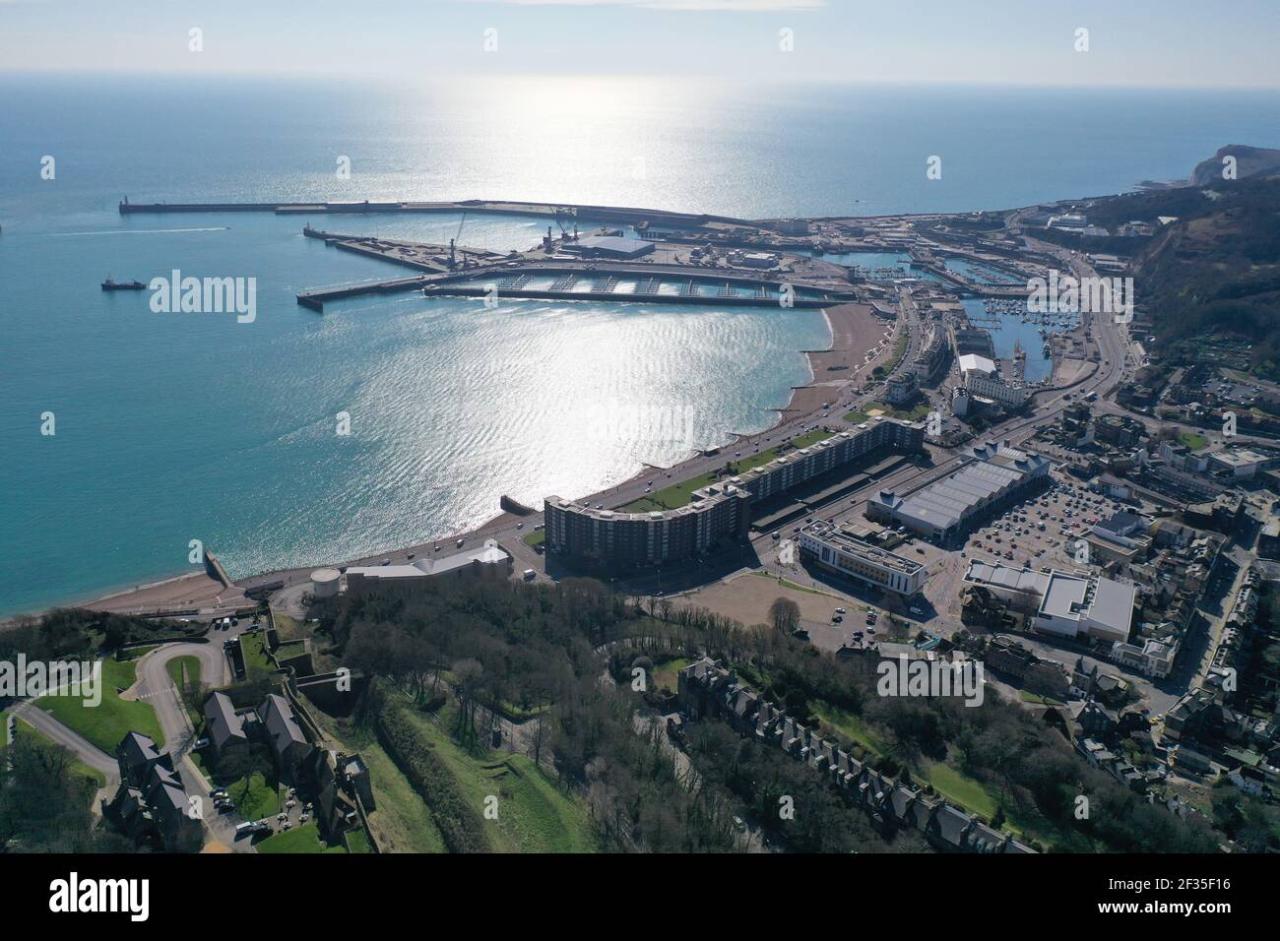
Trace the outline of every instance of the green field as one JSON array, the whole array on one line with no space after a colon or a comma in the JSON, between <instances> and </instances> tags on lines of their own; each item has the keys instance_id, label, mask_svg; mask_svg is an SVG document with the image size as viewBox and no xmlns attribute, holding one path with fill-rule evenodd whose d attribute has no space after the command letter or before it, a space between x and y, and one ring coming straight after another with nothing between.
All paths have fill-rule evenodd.
<instances>
[{"instance_id":1,"label":"green field","mask_svg":"<svg viewBox=\"0 0 1280 941\"><path fill-rule=\"evenodd\" d=\"M522 541L527 545L531 547L535 547L545 542L545 529L528 532L522 537Z\"/></svg>"},{"instance_id":2,"label":"green field","mask_svg":"<svg viewBox=\"0 0 1280 941\"><path fill-rule=\"evenodd\" d=\"M731 470L726 474L706 473L677 483L627 504L621 508L623 512L637 513L675 509L686 505L691 502L693 492L726 477L736 476L766 464L777 458L781 452L778 448L772 448L761 452L726 462ZM821 429L815 429L791 440L789 450L803 448L831 437L832 432Z\"/></svg>"},{"instance_id":3,"label":"green field","mask_svg":"<svg viewBox=\"0 0 1280 941\"><path fill-rule=\"evenodd\" d=\"M317 826L313 821L290 830L277 833L256 844L258 853L277 854L336 853L346 853L346 847L339 845L329 846L321 840Z\"/></svg>"},{"instance_id":4,"label":"green field","mask_svg":"<svg viewBox=\"0 0 1280 941\"><path fill-rule=\"evenodd\" d=\"M116 689L129 689L136 680L135 663L128 661L123 662L108 658L103 661L102 674L103 681L102 702L95 708L87 707L81 698L64 696L46 696L37 701L37 706L50 714L108 754L114 754L117 746L129 731L141 732L154 740L158 746L164 746L163 736L152 706L145 702L121 700Z\"/></svg>"},{"instance_id":5,"label":"green field","mask_svg":"<svg viewBox=\"0 0 1280 941\"><path fill-rule=\"evenodd\" d=\"M910 409L898 409L883 403L874 402L868 404L862 408L845 414L844 420L854 424L859 424L867 421L871 418L870 411L879 410L886 417L907 421L918 421L924 419L930 411L930 406L926 403L921 403Z\"/></svg>"},{"instance_id":6,"label":"green field","mask_svg":"<svg viewBox=\"0 0 1280 941\"><path fill-rule=\"evenodd\" d=\"M483 821L489 850L494 852L535 853L593 852L596 844L584 802L565 793L525 756L499 751L469 752L453 741L434 720L410 708L409 720L413 723L452 777L460 795L482 816L488 797L497 797L498 820ZM447 710L442 715L442 723L450 721Z\"/></svg>"}]
</instances>

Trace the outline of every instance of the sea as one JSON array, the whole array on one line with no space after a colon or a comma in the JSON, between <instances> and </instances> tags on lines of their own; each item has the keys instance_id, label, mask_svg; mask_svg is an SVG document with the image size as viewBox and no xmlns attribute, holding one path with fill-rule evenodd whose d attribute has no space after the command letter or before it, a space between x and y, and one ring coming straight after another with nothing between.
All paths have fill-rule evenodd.
<instances>
[{"instance_id":1,"label":"sea","mask_svg":"<svg viewBox=\"0 0 1280 941\"><path fill-rule=\"evenodd\" d=\"M189 571L192 539L219 555L233 576L357 557L463 530L497 515L502 494L536 505L545 495L580 496L774 423L792 388L811 379L805 351L831 342L822 312L607 303L426 299L414 294L352 299L315 313L294 303L303 289L401 276L409 272L302 237L306 222L335 231L506 249L533 246L546 229L536 218L452 214L427 216L220 214L119 215L118 202L508 199L648 207L754 217L980 210L1125 191L1145 180L1179 179L1225 143L1280 146L1280 98L1275 93L905 86L760 86L668 78L562 77L391 85L328 80L7 74L0 85L0 614L35 611ZM254 278L256 314L153 312L149 292L101 292L100 281L168 277ZM929 157L941 157L941 180L925 174Z\"/></svg>"}]
</instances>

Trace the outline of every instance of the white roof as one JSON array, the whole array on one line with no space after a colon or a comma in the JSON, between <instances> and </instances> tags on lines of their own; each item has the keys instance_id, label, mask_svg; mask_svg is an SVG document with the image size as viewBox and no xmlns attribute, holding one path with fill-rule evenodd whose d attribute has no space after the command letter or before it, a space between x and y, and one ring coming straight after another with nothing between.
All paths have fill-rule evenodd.
<instances>
[{"instance_id":1,"label":"white roof","mask_svg":"<svg viewBox=\"0 0 1280 941\"><path fill-rule=\"evenodd\" d=\"M995 373L996 369L995 363L991 359L975 354L962 354L959 358L959 367L962 373L977 371L989 374Z\"/></svg>"},{"instance_id":2,"label":"white roof","mask_svg":"<svg viewBox=\"0 0 1280 941\"><path fill-rule=\"evenodd\" d=\"M508 554L500 548L495 540L490 539L480 548L466 551L438 559L420 559L410 564L375 566L354 566L347 569L348 576L355 574L379 578L414 578L439 574L469 565L474 562L482 564L494 564L506 562L509 558Z\"/></svg>"}]
</instances>

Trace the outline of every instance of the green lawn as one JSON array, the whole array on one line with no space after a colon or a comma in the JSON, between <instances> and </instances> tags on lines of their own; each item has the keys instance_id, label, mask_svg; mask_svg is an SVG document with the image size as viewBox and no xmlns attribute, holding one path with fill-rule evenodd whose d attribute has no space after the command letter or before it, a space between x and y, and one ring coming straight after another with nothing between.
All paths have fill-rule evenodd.
<instances>
[{"instance_id":1,"label":"green lawn","mask_svg":"<svg viewBox=\"0 0 1280 941\"><path fill-rule=\"evenodd\" d=\"M354 829L346 832L345 836L348 852L352 854L363 854L372 853L372 848L367 835L363 829Z\"/></svg>"},{"instance_id":2,"label":"green lawn","mask_svg":"<svg viewBox=\"0 0 1280 941\"><path fill-rule=\"evenodd\" d=\"M809 704L811 712L822 721L872 753L882 754L886 745L873 730L867 726L861 717L823 702L814 702Z\"/></svg>"},{"instance_id":3,"label":"green lawn","mask_svg":"<svg viewBox=\"0 0 1280 941\"><path fill-rule=\"evenodd\" d=\"M490 850L496 852L593 852L596 844L584 802L563 792L526 756L499 751L474 754L462 748L433 719L409 709L410 718L419 728L439 759L454 779L460 795L483 816L487 797L497 796L498 820L484 820ZM447 724L451 717L446 709L441 720Z\"/></svg>"},{"instance_id":4,"label":"green lawn","mask_svg":"<svg viewBox=\"0 0 1280 941\"><path fill-rule=\"evenodd\" d=\"M545 529L528 532L522 537L522 541L527 545L531 547L535 547L545 542Z\"/></svg>"},{"instance_id":5,"label":"green lawn","mask_svg":"<svg viewBox=\"0 0 1280 941\"><path fill-rule=\"evenodd\" d=\"M925 761L921 770L921 778L931 784L938 793L952 802L971 812L980 814L989 821L993 818L998 808L997 802L983 785L944 763Z\"/></svg>"},{"instance_id":6,"label":"green lawn","mask_svg":"<svg viewBox=\"0 0 1280 941\"><path fill-rule=\"evenodd\" d=\"M883 403L874 402L868 404L862 408L845 414L844 420L854 424L859 424L869 420L871 411L878 410L886 417L909 421L919 421L926 417L931 409L927 403L921 403L910 409L898 409Z\"/></svg>"},{"instance_id":7,"label":"green lawn","mask_svg":"<svg viewBox=\"0 0 1280 941\"><path fill-rule=\"evenodd\" d=\"M1064 704L1050 697L1030 692L1026 690L1019 690L1020 699L1024 702L1049 706L1063 706Z\"/></svg>"},{"instance_id":8,"label":"green lawn","mask_svg":"<svg viewBox=\"0 0 1280 941\"><path fill-rule=\"evenodd\" d=\"M274 788L267 784L264 773L255 771L247 778L241 778L227 787L228 794L242 816L251 821L264 819L279 813L282 807L278 786Z\"/></svg>"},{"instance_id":9,"label":"green lawn","mask_svg":"<svg viewBox=\"0 0 1280 941\"><path fill-rule=\"evenodd\" d=\"M95 708L86 706L81 698L66 696L46 696L37 701L37 705L108 754L114 754L117 746L129 731L136 731L148 735L160 746L164 745L163 736L152 706L146 702L121 700L116 690L130 688L136 680L135 663L108 658L103 661L102 674L103 683L102 702Z\"/></svg>"},{"instance_id":10,"label":"green lawn","mask_svg":"<svg viewBox=\"0 0 1280 941\"><path fill-rule=\"evenodd\" d=\"M340 844L332 846L327 845L321 840L317 826L313 821L290 830L277 833L256 844L258 853L277 854L336 853L346 853L346 848Z\"/></svg>"},{"instance_id":11,"label":"green lawn","mask_svg":"<svg viewBox=\"0 0 1280 941\"><path fill-rule=\"evenodd\" d=\"M184 655L172 659L166 665L166 669L174 683L180 690L186 684L200 681L201 670L199 658L193 655Z\"/></svg>"},{"instance_id":12,"label":"green lawn","mask_svg":"<svg viewBox=\"0 0 1280 941\"><path fill-rule=\"evenodd\" d=\"M665 687L673 692L677 691L677 674L693 662L690 658L674 658L655 665L653 672L653 686L655 690Z\"/></svg>"},{"instance_id":13,"label":"green lawn","mask_svg":"<svg viewBox=\"0 0 1280 941\"><path fill-rule=\"evenodd\" d=\"M252 634L242 634L240 638L241 648L244 656L246 675L246 680L251 681L276 672L275 664L270 660L265 649L265 631Z\"/></svg>"},{"instance_id":14,"label":"green lawn","mask_svg":"<svg viewBox=\"0 0 1280 941\"><path fill-rule=\"evenodd\" d=\"M719 476L710 472L674 484L625 505L621 508L624 512L637 513L675 509L690 504L694 491L726 478L739 475L770 462L780 456L779 448L772 448L758 453L727 461L730 466L730 472ZM832 433L821 429L815 429L791 440L789 450L803 448L830 437Z\"/></svg>"},{"instance_id":15,"label":"green lawn","mask_svg":"<svg viewBox=\"0 0 1280 941\"><path fill-rule=\"evenodd\" d=\"M1208 440L1205 436L1189 431L1183 431L1178 434L1177 439L1180 443L1184 445L1193 451L1197 451L1207 446Z\"/></svg>"}]
</instances>

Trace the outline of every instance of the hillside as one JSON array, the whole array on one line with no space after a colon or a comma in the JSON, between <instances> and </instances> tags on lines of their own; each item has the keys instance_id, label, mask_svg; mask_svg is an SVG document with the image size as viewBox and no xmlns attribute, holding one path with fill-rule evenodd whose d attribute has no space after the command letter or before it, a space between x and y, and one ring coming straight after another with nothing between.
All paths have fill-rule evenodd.
<instances>
[{"instance_id":1,"label":"hillside","mask_svg":"<svg viewBox=\"0 0 1280 941\"><path fill-rule=\"evenodd\" d=\"M1273 176L1280 172L1280 150L1254 147L1246 145L1229 145L1219 149L1215 155L1197 165L1191 176L1191 182L1196 185L1208 185L1223 180L1223 160L1228 155L1236 157L1236 180L1243 180L1258 177Z\"/></svg>"}]
</instances>

